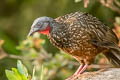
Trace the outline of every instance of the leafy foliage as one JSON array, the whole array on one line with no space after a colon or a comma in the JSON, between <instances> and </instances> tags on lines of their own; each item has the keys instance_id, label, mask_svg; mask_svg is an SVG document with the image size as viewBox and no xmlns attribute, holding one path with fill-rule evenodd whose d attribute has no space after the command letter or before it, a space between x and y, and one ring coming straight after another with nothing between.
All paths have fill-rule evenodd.
<instances>
[{"instance_id":1,"label":"leafy foliage","mask_svg":"<svg viewBox=\"0 0 120 80\"><path fill-rule=\"evenodd\" d=\"M28 74L27 68L22 64L20 60L18 60L17 63L17 70L16 68L12 68L12 71L8 70L4 71L6 72L6 77L7 75L8 80L31 80Z\"/></svg>"},{"instance_id":2,"label":"leafy foliage","mask_svg":"<svg viewBox=\"0 0 120 80\"><path fill-rule=\"evenodd\" d=\"M30 79L34 80L38 79L36 80L46 80L50 79L54 80L55 78L55 80L59 78L60 79L64 79L70 74L72 74L72 72L68 72L70 71L68 70L73 68L73 66L77 66L73 64L74 62L73 58L67 54L63 53L65 52L60 52L54 55L52 55L45 51L45 48L44 50L43 46L45 43L45 41L40 38L40 34L37 33L33 35L33 37L28 38L25 40L21 42L19 46L17 46L17 50L18 49L20 50L22 54L21 56L9 55L9 57L14 58L20 59L25 63L27 64L28 69L24 66L19 59L17 62L17 70L16 68L12 68L12 71L8 70L4 71L6 72L6 76L7 76L9 80L30 80ZM32 77L28 74L28 70L31 72L32 72L32 68L33 68L33 72ZM36 72L35 74L35 70L36 68ZM65 75L64 76L64 77L61 76ZM31 66L32 66L32 67L28 67ZM67 76L66 74L67 72ZM34 69L33 67L34 66Z\"/></svg>"}]
</instances>

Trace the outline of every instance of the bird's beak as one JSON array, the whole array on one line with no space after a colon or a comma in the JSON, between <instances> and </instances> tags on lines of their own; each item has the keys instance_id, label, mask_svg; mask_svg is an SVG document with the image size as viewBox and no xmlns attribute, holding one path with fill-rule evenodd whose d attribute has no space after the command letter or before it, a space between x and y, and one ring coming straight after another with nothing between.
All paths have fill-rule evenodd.
<instances>
[{"instance_id":1,"label":"bird's beak","mask_svg":"<svg viewBox=\"0 0 120 80\"><path fill-rule=\"evenodd\" d=\"M33 31L31 29L29 33L28 32L28 37L30 37L33 33Z\"/></svg>"},{"instance_id":2,"label":"bird's beak","mask_svg":"<svg viewBox=\"0 0 120 80\"><path fill-rule=\"evenodd\" d=\"M39 28L31 28L30 33L29 31L28 37L29 37L35 32L39 31Z\"/></svg>"}]
</instances>

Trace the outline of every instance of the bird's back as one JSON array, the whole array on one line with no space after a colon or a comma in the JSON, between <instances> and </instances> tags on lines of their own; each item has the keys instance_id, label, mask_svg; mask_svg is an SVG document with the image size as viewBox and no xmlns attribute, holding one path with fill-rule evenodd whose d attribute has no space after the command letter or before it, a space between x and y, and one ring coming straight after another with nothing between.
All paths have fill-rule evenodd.
<instances>
[{"instance_id":1,"label":"bird's back","mask_svg":"<svg viewBox=\"0 0 120 80\"><path fill-rule=\"evenodd\" d=\"M66 28L71 32L75 31L75 34L77 31L78 35L82 30L84 33L90 34L88 35L91 36L91 38L95 38L101 41L105 41L106 40L112 42L110 41L117 43L118 43L118 39L111 29L97 18L92 16L93 15L91 15L87 13L79 12L74 12L76 13L66 14L68 15L61 16L55 19L58 23L64 24L63 29L65 28L66 30Z\"/></svg>"}]
</instances>

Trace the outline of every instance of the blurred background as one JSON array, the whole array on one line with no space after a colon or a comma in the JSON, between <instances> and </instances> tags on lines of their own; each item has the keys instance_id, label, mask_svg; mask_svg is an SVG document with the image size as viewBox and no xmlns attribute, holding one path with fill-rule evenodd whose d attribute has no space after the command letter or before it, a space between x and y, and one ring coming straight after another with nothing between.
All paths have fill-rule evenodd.
<instances>
[{"instance_id":1,"label":"blurred background","mask_svg":"<svg viewBox=\"0 0 120 80\"><path fill-rule=\"evenodd\" d=\"M43 80L63 80L69 76L73 74L79 65L77 61L73 59L70 55L64 53L53 46L50 43L46 36L37 33L32 37L28 38L26 37L34 20L35 19L41 16L48 16L54 18L70 13L78 11L85 12L87 12L98 18L103 22L113 29L113 30L117 35L120 39L120 1L118 0L0 0L0 80L7 80L5 73L5 69L11 69L12 67L16 67L16 60L22 60L23 64L27 67L30 74L32 74L32 70L35 65L36 69L36 73L35 74L36 80L40 80L41 70L41 65L43 68L42 70ZM97 70L101 68L108 67L109 67L107 61L101 54L97 56L97 57L94 64L89 67L88 70Z\"/></svg>"}]
</instances>

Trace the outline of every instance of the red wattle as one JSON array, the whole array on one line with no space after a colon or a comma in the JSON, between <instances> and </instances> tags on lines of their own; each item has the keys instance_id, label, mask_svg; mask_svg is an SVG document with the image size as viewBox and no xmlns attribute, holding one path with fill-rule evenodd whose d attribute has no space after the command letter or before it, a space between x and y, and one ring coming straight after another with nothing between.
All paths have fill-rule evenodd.
<instances>
[{"instance_id":1,"label":"red wattle","mask_svg":"<svg viewBox=\"0 0 120 80\"><path fill-rule=\"evenodd\" d=\"M41 31L39 31L41 34L48 35L50 30L50 29L49 25L45 30Z\"/></svg>"}]
</instances>

